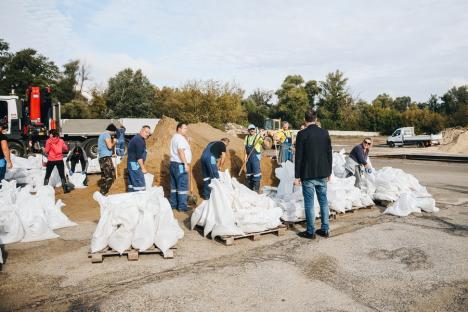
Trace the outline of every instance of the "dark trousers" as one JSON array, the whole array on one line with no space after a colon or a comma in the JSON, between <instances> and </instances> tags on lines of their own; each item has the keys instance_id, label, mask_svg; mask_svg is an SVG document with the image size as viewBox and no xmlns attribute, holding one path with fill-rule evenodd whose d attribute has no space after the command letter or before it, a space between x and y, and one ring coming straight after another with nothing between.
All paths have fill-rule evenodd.
<instances>
[{"instance_id":1,"label":"dark trousers","mask_svg":"<svg viewBox=\"0 0 468 312\"><path fill-rule=\"evenodd\" d=\"M127 162L128 182L128 192L145 191L146 189L145 177L140 166L134 170L132 167L131 162Z\"/></svg>"},{"instance_id":2,"label":"dark trousers","mask_svg":"<svg viewBox=\"0 0 468 312\"><path fill-rule=\"evenodd\" d=\"M219 172L217 166L215 157L209 153L205 154L203 154L201 160L202 165L203 183L202 197L205 199L209 199L210 197L211 190L209 186L211 182L212 179L217 178L219 179Z\"/></svg>"},{"instance_id":3,"label":"dark trousers","mask_svg":"<svg viewBox=\"0 0 468 312\"><path fill-rule=\"evenodd\" d=\"M112 185L116 178L115 175L115 169L112 160L113 159L110 156L99 158L99 162L101 171L100 192L101 194L106 195L109 191Z\"/></svg>"},{"instance_id":4,"label":"dark trousers","mask_svg":"<svg viewBox=\"0 0 468 312\"><path fill-rule=\"evenodd\" d=\"M70 160L70 166L71 171L75 172L76 165L79 161L81 165L81 170L84 171L86 167L86 160L85 160L83 155L78 156L80 157L74 157L72 156Z\"/></svg>"},{"instance_id":5,"label":"dark trousers","mask_svg":"<svg viewBox=\"0 0 468 312\"><path fill-rule=\"evenodd\" d=\"M51 175L54 168L55 167L57 167L58 172L62 182L65 181L65 169L63 160L59 160L55 161L49 161L47 162L46 171L45 177L44 184L48 183L48 179L49 180Z\"/></svg>"},{"instance_id":6,"label":"dark trousers","mask_svg":"<svg viewBox=\"0 0 468 312\"><path fill-rule=\"evenodd\" d=\"M259 192L260 188L261 176L261 168L260 163L261 155L258 153L253 152L248 159L246 166L246 170L247 172L246 174L248 182L248 187L253 190L257 192Z\"/></svg>"}]
</instances>

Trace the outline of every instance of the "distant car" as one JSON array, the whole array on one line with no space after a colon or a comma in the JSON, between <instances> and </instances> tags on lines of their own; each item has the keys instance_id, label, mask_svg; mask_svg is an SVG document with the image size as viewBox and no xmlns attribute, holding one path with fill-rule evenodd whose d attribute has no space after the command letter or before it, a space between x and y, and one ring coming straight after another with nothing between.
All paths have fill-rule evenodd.
<instances>
[{"instance_id":1,"label":"distant car","mask_svg":"<svg viewBox=\"0 0 468 312\"><path fill-rule=\"evenodd\" d=\"M387 145L391 147L401 146L408 145L416 145L422 147L427 147L440 144L440 140L442 139L442 134L415 135L414 127L402 127L404 128L399 128L395 130L393 134L387 138Z\"/></svg>"}]
</instances>

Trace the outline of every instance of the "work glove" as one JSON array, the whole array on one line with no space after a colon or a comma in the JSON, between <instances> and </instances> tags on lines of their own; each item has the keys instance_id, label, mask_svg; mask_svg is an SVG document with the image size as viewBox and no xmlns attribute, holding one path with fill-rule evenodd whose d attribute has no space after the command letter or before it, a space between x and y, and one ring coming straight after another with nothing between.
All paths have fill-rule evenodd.
<instances>
[{"instance_id":1,"label":"work glove","mask_svg":"<svg viewBox=\"0 0 468 312\"><path fill-rule=\"evenodd\" d=\"M69 171L69 175L72 176L74 172L70 169Z\"/></svg>"},{"instance_id":2,"label":"work glove","mask_svg":"<svg viewBox=\"0 0 468 312\"><path fill-rule=\"evenodd\" d=\"M365 172L368 174L371 174L372 172L372 168L365 168Z\"/></svg>"},{"instance_id":3,"label":"work glove","mask_svg":"<svg viewBox=\"0 0 468 312\"><path fill-rule=\"evenodd\" d=\"M81 172L82 175L86 175L86 172L84 171Z\"/></svg>"}]
</instances>

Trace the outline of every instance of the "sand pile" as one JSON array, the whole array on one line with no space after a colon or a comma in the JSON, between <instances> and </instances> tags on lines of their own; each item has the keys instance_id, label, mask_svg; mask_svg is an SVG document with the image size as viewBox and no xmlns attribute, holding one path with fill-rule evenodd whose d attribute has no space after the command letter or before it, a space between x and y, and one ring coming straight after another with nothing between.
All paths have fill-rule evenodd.
<instances>
[{"instance_id":1,"label":"sand pile","mask_svg":"<svg viewBox=\"0 0 468 312\"><path fill-rule=\"evenodd\" d=\"M439 151L450 153L468 154L468 128L457 127L455 128L448 128L442 132L442 139L441 146L438 147Z\"/></svg>"},{"instance_id":2,"label":"sand pile","mask_svg":"<svg viewBox=\"0 0 468 312\"><path fill-rule=\"evenodd\" d=\"M237 175L243 162L244 152L243 140L237 137L212 127L205 123L199 123L195 124L190 124L188 128L188 135L191 139L190 145L192 150L193 158L192 164L193 168L193 172L191 182L193 186L193 193L200 199L199 193L202 185L202 176L200 158L203 151L208 143L222 138L227 136L231 141L228 149L225 167L231 172L232 176L238 178L241 183L245 183L245 176L237 177ZM154 131L153 135L148 139L147 144L148 155L146 165L149 172L155 175L155 184L163 186L166 196L168 196L170 191L170 177L169 168L170 158L169 149L172 136L176 131L177 122L173 118L163 117L158 124ZM272 160L268 157L262 157L262 185L277 185L278 183L274 174L274 169L276 165L276 161ZM118 169L118 179L112 187L111 193L126 192L126 177L123 175L126 168L126 160L124 160Z\"/></svg>"}]
</instances>

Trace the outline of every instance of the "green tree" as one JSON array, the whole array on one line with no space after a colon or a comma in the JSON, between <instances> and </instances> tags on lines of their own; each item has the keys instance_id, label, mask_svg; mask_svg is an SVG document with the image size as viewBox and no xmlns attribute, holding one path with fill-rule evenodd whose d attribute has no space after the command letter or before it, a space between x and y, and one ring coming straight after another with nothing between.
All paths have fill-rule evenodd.
<instances>
[{"instance_id":1,"label":"green tree","mask_svg":"<svg viewBox=\"0 0 468 312\"><path fill-rule=\"evenodd\" d=\"M412 104L411 97L407 96L402 96L404 97L396 97L393 102L393 108L400 112L403 112L409 108Z\"/></svg>"},{"instance_id":2,"label":"green tree","mask_svg":"<svg viewBox=\"0 0 468 312\"><path fill-rule=\"evenodd\" d=\"M78 99L75 99L70 102L67 103L62 106L62 117L64 118L75 119L86 119L91 118L93 117L91 111L90 106L86 101Z\"/></svg>"},{"instance_id":3,"label":"green tree","mask_svg":"<svg viewBox=\"0 0 468 312\"><path fill-rule=\"evenodd\" d=\"M225 123L232 122L242 124L246 123L246 112L241 102L243 97L244 91L237 86L229 83L224 84L216 81L208 80L210 81L192 81L187 83L179 89L174 89L166 87L156 90L156 99L153 108L153 114L157 116L167 115L177 120L190 123L205 122L217 128L222 128Z\"/></svg>"},{"instance_id":4,"label":"green tree","mask_svg":"<svg viewBox=\"0 0 468 312\"><path fill-rule=\"evenodd\" d=\"M458 87L454 87L445 93L441 98L442 102L441 102L439 111L448 117L448 126L463 126L468 125L468 85Z\"/></svg>"},{"instance_id":5,"label":"green tree","mask_svg":"<svg viewBox=\"0 0 468 312\"><path fill-rule=\"evenodd\" d=\"M289 122L293 128L299 128L303 121L305 112L310 108L308 94L305 88L304 79L299 75L291 75L286 77L280 89L275 92L278 98L278 104L277 108L279 117Z\"/></svg>"},{"instance_id":6,"label":"green tree","mask_svg":"<svg viewBox=\"0 0 468 312\"><path fill-rule=\"evenodd\" d=\"M80 65L80 60L73 60L63 65L64 69L59 80L57 84L56 96L61 103L68 103L77 97L77 93L76 88L78 83L77 78Z\"/></svg>"},{"instance_id":7,"label":"green tree","mask_svg":"<svg viewBox=\"0 0 468 312\"><path fill-rule=\"evenodd\" d=\"M136 70L135 73L132 69L128 68L121 71L114 77L109 80L107 92L106 91L107 106L110 110L111 115L114 117L152 117L152 107L155 97L155 88L144 75L141 70Z\"/></svg>"},{"instance_id":8,"label":"green tree","mask_svg":"<svg viewBox=\"0 0 468 312\"><path fill-rule=\"evenodd\" d=\"M416 133L437 133L444 129L445 122L445 118L441 115L430 110L426 108L424 109L420 109L413 107L402 113L402 120L403 126L413 126Z\"/></svg>"},{"instance_id":9,"label":"green tree","mask_svg":"<svg viewBox=\"0 0 468 312\"><path fill-rule=\"evenodd\" d=\"M273 91L267 91L256 89L247 99L243 100L242 104L247 113L248 122L256 125L262 127L265 119L270 117L274 115L274 108L275 108L271 102L273 95Z\"/></svg>"},{"instance_id":10,"label":"green tree","mask_svg":"<svg viewBox=\"0 0 468 312\"><path fill-rule=\"evenodd\" d=\"M380 94L372 101L372 105L377 107L384 108L392 108L393 106L393 98L389 95L385 93L381 94Z\"/></svg>"},{"instance_id":11,"label":"green tree","mask_svg":"<svg viewBox=\"0 0 468 312\"><path fill-rule=\"evenodd\" d=\"M333 122L338 128L346 127L346 115L343 113L349 108L352 103L352 99L348 91L346 86L348 79L344 77L344 73L337 70L336 71L328 74L327 75L325 80L319 83L320 89L319 112L319 117L322 118L322 124L323 126L326 118L331 126Z\"/></svg>"},{"instance_id":12,"label":"green tree","mask_svg":"<svg viewBox=\"0 0 468 312\"><path fill-rule=\"evenodd\" d=\"M38 86L42 87L49 86L55 87L59 74L59 68L50 60L33 49L24 49L12 54L8 52L8 44L1 40L0 46L2 57L2 73L0 76L0 91L3 95L9 93L12 87L16 90L16 93L22 95L26 93L26 89L30 86Z\"/></svg>"}]
</instances>

